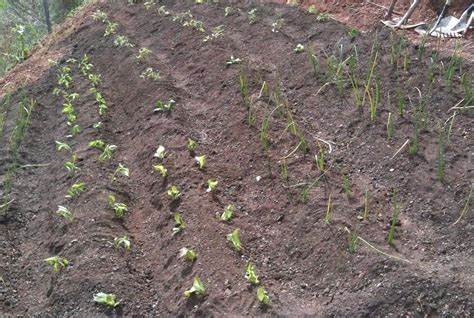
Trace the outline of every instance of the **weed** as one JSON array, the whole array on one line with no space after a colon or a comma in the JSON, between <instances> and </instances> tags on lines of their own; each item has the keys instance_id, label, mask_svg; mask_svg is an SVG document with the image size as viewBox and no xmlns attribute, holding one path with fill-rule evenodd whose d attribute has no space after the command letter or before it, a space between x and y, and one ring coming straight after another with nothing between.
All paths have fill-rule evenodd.
<instances>
[{"instance_id":1,"label":"weed","mask_svg":"<svg viewBox=\"0 0 474 318\"><path fill-rule=\"evenodd\" d=\"M332 220L333 208L332 198L331 193L328 198L327 208L326 211L325 218L324 220L326 224L330 224Z\"/></svg>"},{"instance_id":2,"label":"weed","mask_svg":"<svg viewBox=\"0 0 474 318\"><path fill-rule=\"evenodd\" d=\"M266 305L268 305L270 301L270 300L264 287L259 287L257 290L257 298L261 304Z\"/></svg>"},{"instance_id":3,"label":"weed","mask_svg":"<svg viewBox=\"0 0 474 318\"><path fill-rule=\"evenodd\" d=\"M106 144L102 140L98 139L89 142L89 146L90 148L94 148L99 149L103 151L105 148Z\"/></svg>"},{"instance_id":4,"label":"weed","mask_svg":"<svg viewBox=\"0 0 474 318\"><path fill-rule=\"evenodd\" d=\"M417 118L415 121L415 129L413 138L410 143L409 148L409 154L413 156L417 155L418 151L419 144L420 126L420 120ZM419 115L416 116L419 117Z\"/></svg>"},{"instance_id":5,"label":"weed","mask_svg":"<svg viewBox=\"0 0 474 318\"><path fill-rule=\"evenodd\" d=\"M173 235L175 235L181 232L185 229L186 225L180 213L176 213L175 212L174 217L175 224L172 230Z\"/></svg>"},{"instance_id":6,"label":"weed","mask_svg":"<svg viewBox=\"0 0 474 318\"><path fill-rule=\"evenodd\" d=\"M74 216L72 212L67 208L59 205L56 213L60 216L64 218L66 220L70 222L71 222L74 220Z\"/></svg>"},{"instance_id":7,"label":"weed","mask_svg":"<svg viewBox=\"0 0 474 318\"><path fill-rule=\"evenodd\" d=\"M154 164L153 169L156 171L160 173L163 178L166 178L168 175L168 170L162 165L155 165Z\"/></svg>"},{"instance_id":8,"label":"weed","mask_svg":"<svg viewBox=\"0 0 474 318\"><path fill-rule=\"evenodd\" d=\"M187 143L187 147L188 151L192 152L196 150L198 146L198 143L192 139L190 138L188 138Z\"/></svg>"},{"instance_id":9,"label":"weed","mask_svg":"<svg viewBox=\"0 0 474 318\"><path fill-rule=\"evenodd\" d=\"M206 164L206 156L204 155L200 155L202 156L196 156L195 159L198 165L200 170L204 169L204 168Z\"/></svg>"},{"instance_id":10,"label":"weed","mask_svg":"<svg viewBox=\"0 0 474 318\"><path fill-rule=\"evenodd\" d=\"M73 184L68 191L66 198L74 198L81 194L81 193L85 191L86 185L84 182L80 182Z\"/></svg>"},{"instance_id":11,"label":"weed","mask_svg":"<svg viewBox=\"0 0 474 318\"><path fill-rule=\"evenodd\" d=\"M68 144L57 141L55 141L56 145L56 150L61 151L65 150L66 151L70 152L72 151L70 146Z\"/></svg>"},{"instance_id":12,"label":"weed","mask_svg":"<svg viewBox=\"0 0 474 318\"><path fill-rule=\"evenodd\" d=\"M145 47L139 49L139 53L136 57L136 59L146 59L152 52L151 50Z\"/></svg>"},{"instance_id":13,"label":"weed","mask_svg":"<svg viewBox=\"0 0 474 318\"><path fill-rule=\"evenodd\" d=\"M257 21L257 9L255 8L249 11L248 12L248 20L250 25L255 24Z\"/></svg>"},{"instance_id":14,"label":"weed","mask_svg":"<svg viewBox=\"0 0 474 318\"><path fill-rule=\"evenodd\" d=\"M240 93L243 99L246 104L248 103L248 79L245 73L245 71L243 67L241 67L239 73L239 87Z\"/></svg>"},{"instance_id":15,"label":"weed","mask_svg":"<svg viewBox=\"0 0 474 318\"><path fill-rule=\"evenodd\" d=\"M229 205L225 207L223 212L220 216L219 219L222 221L227 221L231 220L233 213L234 206L233 205Z\"/></svg>"},{"instance_id":16,"label":"weed","mask_svg":"<svg viewBox=\"0 0 474 318\"><path fill-rule=\"evenodd\" d=\"M218 181L215 179L209 179L207 182L208 186L206 190L206 192L210 192L216 189L217 185L218 185Z\"/></svg>"},{"instance_id":17,"label":"weed","mask_svg":"<svg viewBox=\"0 0 474 318\"><path fill-rule=\"evenodd\" d=\"M235 229L234 231L226 236L227 240L232 244L233 248L237 251L241 251L242 247L241 246L240 235L240 231L239 229Z\"/></svg>"},{"instance_id":18,"label":"weed","mask_svg":"<svg viewBox=\"0 0 474 318\"><path fill-rule=\"evenodd\" d=\"M88 80L90 81L93 87L97 86L98 85L102 82L102 79L100 74L92 74L92 73L87 75Z\"/></svg>"},{"instance_id":19,"label":"weed","mask_svg":"<svg viewBox=\"0 0 474 318\"><path fill-rule=\"evenodd\" d=\"M189 248L185 247L184 247L180 249L179 257L185 258L187 260L192 262L196 260L197 259L197 255L195 251Z\"/></svg>"},{"instance_id":20,"label":"weed","mask_svg":"<svg viewBox=\"0 0 474 318\"><path fill-rule=\"evenodd\" d=\"M395 228L398 222L398 219L400 211L400 207L398 202L397 201L396 197L395 196L394 200L391 220L389 233L388 238L388 242L390 245L394 245L395 232Z\"/></svg>"},{"instance_id":21,"label":"weed","mask_svg":"<svg viewBox=\"0 0 474 318\"><path fill-rule=\"evenodd\" d=\"M161 77L159 71L152 70L154 69L150 67L149 66L146 70L141 73L140 77L144 79L150 79L155 81L160 79Z\"/></svg>"},{"instance_id":22,"label":"weed","mask_svg":"<svg viewBox=\"0 0 474 318\"><path fill-rule=\"evenodd\" d=\"M55 256L44 259L45 263L46 262L50 265L51 265L54 271L58 271L60 268L64 268L68 266L69 265L69 261L65 258L58 256Z\"/></svg>"},{"instance_id":23,"label":"weed","mask_svg":"<svg viewBox=\"0 0 474 318\"><path fill-rule=\"evenodd\" d=\"M250 283L254 285L258 285L260 283L255 271L255 266L252 262L248 261L245 267L245 277Z\"/></svg>"},{"instance_id":24,"label":"weed","mask_svg":"<svg viewBox=\"0 0 474 318\"><path fill-rule=\"evenodd\" d=\"M104 161L112 158L113 153L117 148L117 146L112 144L107 144L104 149L102 154L99 157L99 161Z\"/></svg>"},{"instance_id":25,"label":"weed","mask_svg":"<svg viewBox=\"0 0 474 318\"><path fill-rule=\"evenodd\" d=\"M156 103L155 109L152 111L156 112L167 111L169 112L173 110L176 105L176 102L172 99L171 99L166 103L165 103L159 100Z\"/></svg>"},{"instance_id":26,"label":"weed","mask_svg":"<svg viewBox=\"0 0 474 318\"><path fill-rule=\"evenodd\" d=\"M116 301L116 295L99 292L93 296L93 300L98 303L104 305L108 307L113 308L117 307L121 302L121 299L120 301Z\"/></svg>"},{"instance_id":27,"label":"weed","mask_svg":"<svg viewBox=\"0 0 474 318\"><path fill-rule=\"evenodd\" d=\"M131 249L131 243L127 235L125 235L123 236L118 238L114 238L113 245L115 249L123 248L129 250Z\"/></svg>"},{"instance_id":28,"label":"weed","mask_svg":"<svg viewBox=\"0 0 474 318\"><path fill-rule=\"evenodd\" d=\"M232 54L230 58L226 63L227 65L231 65L238 64L242 61L241 60L240 58L234 58L234 57Z\"/></svg>"},{"instance_id":29,"label":"weed","mask_svg":"<svg viewBox=\"0 0 474 318\"><path fill-rule=\"evenodd\" d=\"M165 147L163 145L159 145L154 155L154 157L159 158L157 159L163 160L165 158L166 154Z\"/></svg>"},{"instance_id":30,"label":"weed","mask_svg":"<svg viewBox=\"0 0 474 318\"><path fill-rule=\"evenodd\" d=\"M304 45L300 44L297 44L297 45L293 51L296 53L299 53L304 52L305 48Z\"/></svg>"},{"instance_id":31,"label":"weed","mask_svg":"<svg viewBox=\"0 0 474 318\"><path fill-rule=\"evenodd\" d=\"M189 298L190 297L195 294L196 295L201 297L206 294L206 289L203 283L199 277L197 276L194 277L194 278L192 287L184 292L184 296Z\"/></svg>"},{"instance_id":32,"label":"weed","mask_svg":"<svg viewBox=\"0 0 474 318\"><path fill-rule=\"evenodd\" d=\"M167 190L167 195L172 199L170 200L175 201L179 199L181 195L181 193L175 185L171 185Z\"/></svg>"}]
</instances>

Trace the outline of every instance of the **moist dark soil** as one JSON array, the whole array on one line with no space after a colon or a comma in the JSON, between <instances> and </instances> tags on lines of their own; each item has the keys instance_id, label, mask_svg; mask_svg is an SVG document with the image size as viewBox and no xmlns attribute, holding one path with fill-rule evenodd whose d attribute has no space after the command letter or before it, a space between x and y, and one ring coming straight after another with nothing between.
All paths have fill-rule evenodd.
<instances>
[{"instance_id":1,"label":"moist dark soil","mask_svg":"<svg viewBox=\"0 0 474 318\"><path fill-rule=\"evenodd\" d=\"M352 38L349 28L335 21L320 21L302 9L275 4L257 6L257 22L249 24L249 12L254 6L234 5L235 15L224 17L224 8L230 4L196 4L192 1L162 1L170 15L158 15L156 6L147 11L143 5L105 4L86 6L71 26L50 49L64 52L56 65L21 90L14 92L1 143L2 184L13 161L8 149L17 111L25 95L37 101L21 145L11 193L2 188L2 202L11 202L0 218L0 315L51 317L132 316L345 316L470 317L474 312L473 214L467 202L473 179L473 156L472 109L458 109L469 105L466 90L472 91L472 63L462 60L462 67L456 64L452 82L445 80L451 57L434 59L432 84L429 79L431 50L419 60L419 47L408 46L392 61L391 51L399 38L384 27ZM62 108L63 98L51 94L58 85L57 74L64 65L71 68L73 82L68 91L81 94L74 104L82 131L71 139ZM101 117L87 78L79 71L78 62L86 53L103 81L98 87L108 103L109 112ZM347 75L349 62L342 63L341 78L334 77L327 61L344 61L357 50L356 71L364 104L358 107ZM380 102L374 119L370 118L368 98L362 87L378 51L371 92L379 82ZM261 285L268 291L269 305L260 305L254 287L244 279L246 261L253 261ZM55 141L67 142L78 157L79 171L71 176L63 165L72 154L55 150ZM99 8L118 24L117 35L104 36L105 25L90 17ZM101 151L87 146L95 138L118 147L110 160L98 161ZM123 301L114 310L93 302L93 295L99 292L112 293ZM173 17L188 10L205 25L204 33L189 27ZM110 194L129 206L123 220L116 218L107 201ZM192 286L194 276L199 276L206 287L205 296L186 298L183 293ZM56 272L43 259L56 255L67 258L71 264ZM71 184L84 181L87 190L74 199L64 198ZM242 251L235 251L225 237L235 229L240 229ZM178 257L181 247L192 247L199 255L193 264ZM176 107L169 112L153 112L156 101L176 100ZM130 250L114 249L112 240L128 234L132 245ZM186 226L182 232L173 236L174 212L182 213ZM76 218L70 223L55 213L59 204L72 210ZM224 223L216 217L230 204L235 206L232 220ZM125 35L135 47L114 47L114 36ZM119 163L129 167L130 176L111 179ZM139 76L149 67L160 72L161 78L155 81ZM175 184L183 194L173 203L165 191ZM268 118L268 150L262 145L262 123ZM225 33L204 43L203 39L220 24ZM170 174L164 180L151 166L162 163ZM193 156L204 154L207 158L206 167L200 171ZM440 156L440 131L450 131L445 138L445 156ZM186 147L188 137L198 141L199 147L191 154ZM153 50L146 59L136 59L139 47ZM208 178L219 181L216 191L206 193ZM160 144L167 149L163 161L153 156ZM357 236L355 251L349 252L349 231ZM320 62L315 72L310 62L311 47ZM242 96L238 77L248 80L247 94ZM393 121L393 138L386 136L389 113ZM387 243L391 223L396 224L393 244ZM231 56L242 59L240 64L226 65ZM439 178L440 159L444 159L444 179ZM315 158L324 155L324 167L318 168ZM295 53L296 45L305 44L305 52ZM419 134L418 151L413 150L417 130ZM394 209L400 210L397 222L392 219ZM454 225L464 208L467 214ZM103 122L100 130L93 127L97 121ZM333 207L327 219L328 201ZM286 163L288 178L281 172Z\"/></svg>"}]
</instances>

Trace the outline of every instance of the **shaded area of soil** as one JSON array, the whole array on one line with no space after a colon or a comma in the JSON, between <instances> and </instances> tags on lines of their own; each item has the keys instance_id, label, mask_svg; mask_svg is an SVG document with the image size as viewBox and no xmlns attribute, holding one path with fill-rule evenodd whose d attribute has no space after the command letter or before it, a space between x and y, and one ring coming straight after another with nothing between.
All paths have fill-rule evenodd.
<instances>
[{"instance_id":1,"label":"shaded area of soil","mask_svg":"<svg viewBox=\"0 0 474 318\"><path fill-rule=\"evenodd\" d=\"M70 53L26 90L38 102L21 149L21 164L49 164L37 168L20 169L14 180L13 199L7 218L1 219L0 312L13 315L64 316L119 315L130 316L202 316L245 315L378 316L390 313L399 315L468 316L473 312L473 216L470 210L459 224L453 225L465 203L473 179L472 160L472 111L458 111L446 149L445 181L437 181L438 129L453 113L451 109L466 95L456 68L452 86L445 81L447 58L433 65L434 80L430 90L427 61L417 59L416 47L408 47L407 69L402 69L403 55L397 57L399 68L391 62L392 43L399 40L386 29L378 30L379 62L375 70L381 86L381 100L375 120L370 119L367 101L361 109L356 106L350 83L324 85L323 78L332 82L328 60L345 60L357 45L358 58L357 77L364 81L371 66L370 57L375 34L351 38L348 28L336 22L316 22L314 16L296 8L277 5L258 6L256 24L248 24L249 7L243 6L232 16L224 17L224 5L195 5L190 1L163 1L172 15L162 16L139 5L98 5L118 25L117 34L126 35L135 48L115 48L113 37L104 37L104 25L89 18L77 19L77 30L56 44ZM64 137L70 133L63 116L61 98L51 95L57 84L57 70L66 64L72 68L73 84L69 91L81 94L75 105L82 132L71 140ZM100 86L111 112L100 118L88 81L68 58L81 59L86 53L103 80ZM251 258L272 302L268 307L259 305L254 288L244 280L246 260ZM71 154L55 151L55 140L67 141L78 156L79 173L71 177L62 166ZM123 302L114 313L94 303L92 297L97 292L115 293ZM90 141L99 138L118 147L111 161L98 162L100 151L87 147ZM171 17L188 10L206 26L206 34L185 26ZM205 297L186 299L183 294L197 274L208 288ZM106 201L111 193L130 207L123 221L116 219ZM151 168L160 161L153 156L159 144L166 146L167 155L163 161L170 174L165 180ZM200 143L196 153L207 155L206 169L199 170L193 157L186 148L187 137ZM386 256L358 241L355 253L348 253L348 228L391 257ZM69 259L72 265L56 273L42 259L57 254ZM387 241L393 206L401 206L393 247ZM77 181L85 181L88 189L74 200L64 198L68 188ZM408 138L413 140L416 126L419 130L418 153L410 155L406 148L392 158ZM239 227L243 248L241 253L233 251L225 236ZM155 101L174 99L177 107L169 113L153 113ZM188 226L179 235L172 236L173 212L180 212ZM127 233L133 245L130 251L115 250L110 242ZM192 265L177 257L183 246L195 248L199 257ZM269 149L265 153L260 142L263 117L269 116ZM248 79L250 114L239 92L239 74ZM58 205L67 205L77 218L69 224L55 214ZM219 222L216 217L229 203L236 207L231 222ZM165 191L173 183L183 192L179 203L171 203ZM110 181L119 162L130 168L130 177ZM139 77L149 67L160 71L161 79L155 82ZM202 39L221 24L225 34L205 43ZM307 52L312 46L320 63L315 76ZM14 121L9 120L2 142L2 155L7 156L6 146ZM315 156L325 152L325 172L323 177L315 164ZM389 112L394 119L394 138L387 140L386 125ZM207 179L218 178L219 184L216 193L206 193ZM149 47L153 53L145 60L136 59L138 48ZM289 180L281 180L281 162L285 158ZM333 207L331 222L325 222L329 197ZM242 59L241 65L227 65L231 55ZM296 137L287 121L292 117L299 129ZM306 52L296 54L294 50L298 43L306 44ZM364 219L364 194L368 193L368 218ZM302 152L300 136L304 136L310 151ZM314 183L305 200L301 199L305 188ZM269 85L270 98L262 88L263 80ZM402 101L406 107L402 117L397 109ZM102 120L103 128L98 131L92 124ZM468 78L465 85L472 90L472 78ZM421 105L427 110L419 122ZM466 61L463 70L473 69Z\"/></svg>"}]
</instances>

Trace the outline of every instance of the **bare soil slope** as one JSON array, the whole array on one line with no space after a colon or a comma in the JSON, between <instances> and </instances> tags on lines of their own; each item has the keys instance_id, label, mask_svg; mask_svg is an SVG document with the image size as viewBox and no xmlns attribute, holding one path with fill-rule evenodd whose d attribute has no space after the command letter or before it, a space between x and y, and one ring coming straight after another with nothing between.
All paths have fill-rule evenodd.
<instances>
[{"instance_id":1,"label":"bare soil slope","mask_svg":"<svg viewBox=\"0 0 474 318\"><path fill-rule=\"evenodd\" d=\"M13 97L0 146L2 182L12 161L8 148L22 94L37 101L23 142L9 200L8 213L0 218L0 314L49 317L58 316L305 316L469 316L473 314L473 215L467 202L473 178L472 109L463 109L472 90L472 63L445 58L429 65L428 58L419 60L417 47L406 46L386 29L352 38L347 27L334 21L322 22L302 9L273 4L257 7L256 23L249 24L249 6L235 6L235 15L224 17L224 5L197 5L190 1L163 1L169 15L138 5L101 4L87 8L83 18L77 18L74 32L67 33L53 46L66 52L58 64ZM58 70L70 66L73 83L66 91L81 95L73 101L81 132L72 138L63 112L63 98L52 93L58 86ZM109 112L100 117L90 81L77 66L86 53L103 82L97 85L108 104ZM368 91L380 97L375 118L370 118L368 96L360 108L355 103L355 94L365 95L363 85L375 55L373 43L378 52L373 80ZM268 291L270 305L260 305L255 290L244 278L246 261L252 259L261 284ZM96 292L114 293L123 302L115 309L108 309L92 301ZM63 167L72 154L55 150L55 141L67 142L77 157L78 172L71 174ZM101 151L87 145L96 138L118 147L110 160L98 161ZM116 34L104 37L105 25L89 16L98 8L118 25ZM197 274L207 288L205 297L183 297ZM117 219L107 201L110 194L129 206L123 220ZM71 261L68 267L56 272L42 260L57 254ZM356 74L359 86L355 90L348 80L350 54L357 51ZM64 198L72 184L85 181L87 190L74 199ZM127 234L133 247L128 251L113 249L112 240ZM225 236L240 228L242 251L234 251ZM171 112L153 112L157 100L176 100L176 107ZM192 247L199 256L193 264L178 257L181 247ZM172 236L175 212L181 213L187 226L181 233ZM72 210L76 218L69 223L55 213L59 204ZM216 218L229 203L235 206L232 220L224 223ZM119 162L129 168L130 176L111 181ZM166 192L170 185L176 185L182 193L179 201L171 201ZM161 78L155 81L140 77L147 68L160 71ZM347 229L358 236L354 253L349 252ZM133 47L115 47L116 35L126 36ZM207 155L206 168L199 170L194 155ZM151 166L162 163L169 171L164 179ZM225 33L205 42L204 38L221 25ZM185 148L188 137L200 144L193 154ZM205 33L182 24L202 20ZM146 59L136 59L139 47L153 50ZM206 193L208 178L219 181L216 191ZM153 156L160 144L167 149L163 161ZM391 223L396 225L393 245L386 242ZM315 72L310 61L311 47L320 62ZM393 138L386 136L389 113L393 123ZM440 126L450 135L440 148ZM444 164L444 181L438 177L440 159ZM226 65L231 56L242 59L240 64ZM452 82L446 80L448 65L453 65ZM393 209L400 211L397 222L391 222ZM306 45L303 53L293 51L299 43ZM464 207L467 215L454 225ZM393 53L401 42L400 54ZM102 128L93 128L100 120Z\"/></svg>"}]
</instances>

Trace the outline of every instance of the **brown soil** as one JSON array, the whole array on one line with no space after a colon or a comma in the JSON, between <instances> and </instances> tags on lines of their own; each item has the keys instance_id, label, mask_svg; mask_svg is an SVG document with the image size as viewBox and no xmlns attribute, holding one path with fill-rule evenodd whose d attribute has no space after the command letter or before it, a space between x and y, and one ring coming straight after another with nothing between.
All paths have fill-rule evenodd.
<instances>
[{"instance_id":1,"label":"brown soil","mask_svg":"<svg viewBox=\"0 0 474 318\"><path fill-rule=\"evenodd\" d=\"M119 24L118 34L126 35L136 47L117 49L111 37L103 37L104 25L87 17L77 19L74 31L59 38L53 47L67 51L57 67L51 68L26 88L26 93L38 102L21 148L20 165L47 164L18 170L13 183L12 202L8 214L0 218L0 314L45 317L138 316L410 316L471 316L474 312L473 215L469 209L462 221L453 225L464 205L473 180L472 157L472 111L458 112L446 150L445 182L437 181L438 129L452 114L451 108L465 97L457 69L452 88L445 83L443 70L450 61L447 57L435 66L434 90L428 90L428 59L418 60L416 47L408 47L409 69L400 73L401 92L406 106L404 117L398 114L396 67L390 63L391 33L383 27L378 30L380 53L377 69L382 89L382 102L375 120L370 120L367 102L362 109L355 106L351 86L345 83L340 93L334 85L325 85L313 72L307 53L296 54L293 50L299 42L313 47L321 63L320 73L326 73L327 56L340 51L344 60L356 44L360 60L357 75L364 80L370 65L370 52L376 34L372 32L351 40L347 27L335 21L315 22L315 16L291 7L270 4L258 8L258 22L249 26L247 14L251 7L242 6L238 15L224 17L224 5L198 5L183 1L164 1L168 10L174 14L190 10L208 29L223 24L224 36L203 43L204 34L138 5L101 4L88 8L89 14L99 7ZM82 132L71 140L64 137L70 133L62 112L62 99L51 94L57 83L56 71L65 64L71 66L74 80L70 91L81 94L75 105ZM288 130L287 114L274 111L269 122L270 147L266 155L259 140L263 116L276 107L276 98L258 97L263 81L280 94L309 145L309 154L297 148L300 140ZM87 80L73 63L65 63L68 58L80 59L87 53L103 81L100 86L111 111L101 118ZM419 101L418 88L428 110L416 155L410 155L406 148L391 159L407 139L413 139ZM225 65L231 55L243 59L241 66L249 80L249 92L255 116L255 126L248 127L248 112L239 92L239 65ZM259 305L255 289L243 278L246 260L251 259L272 303L268 306ZM70 154L55 151L55 140L67 141L79 157L80 172L70 177L63 166ZM7 149L16 109L11 108L0 148L2 180L9 162ZM100 151L88 148L89 141L100 138L119 147L110 161L98 162ZM116 293L122 304L113 311L92 302L96 292ZM106 201L111 193L130 206L123 221L116 219ZM200 172L185 143L190 136L200 143L196 154L207 154L207 167ZM197 274L208 288L205 297L184 298L183 294ZM165 181L151 167L160 161L152 156L161 143L168 151L163 163L170 172ZM70 259L71 265L56 273L42 260L55 254ZM398 201L401 207L393 246L386 243L392 211ZM347 227L388 256L376 251L359 240L354 254L349 253ZM235 252L226 240L226 234L239 227L243 246L242 253ZM152 113L156 100L176 99L176 107L171 113ZM77 181L86 181L87 190L74 200L64 198L68 188ZM127 233L132 243L131 251L116 251L109 242ZM193 247L199 255L196 263L188 264L177 256L183 246ZM177 237L172 235L175 211L182 213L187 226ZM215 219L228 203L235 205L235 217L228 223ZM119 162L130 168L130 177L111 182L111 177ZM55 214L58 205L66 205L77 217L70 224ZM326 152L326 174L322 177L313 160L321 148ZM175 183L183 193L179 203L170 202L165 189ZM148 66L160 71L162 78L155 82L139 77ZM395 136L387 141L386 124L389 111L394 118ZM135 59L139 47L148 47L154 52L144 62ZM216 177L219 182L217 193L206 193L206 181ZM280 161L287 155L289 180L280 177ZM329 196L333 204L333 216L329 225L324 221ZM365 191L369 197L369 219L362 219ZM307 185L320 178L304 203L302 193ZM272 33L272 23L283 18L283 27ZM343 174L349 179L350 193L343 192ZM463 70L471 75L472 64L464 60ZM101 120L104 128L98 132L92 125ZM13 97L16 106L21 95L19 91ZM325 143L317 140L330 141L331 153Z\"/></svg>"}]
</instances>

